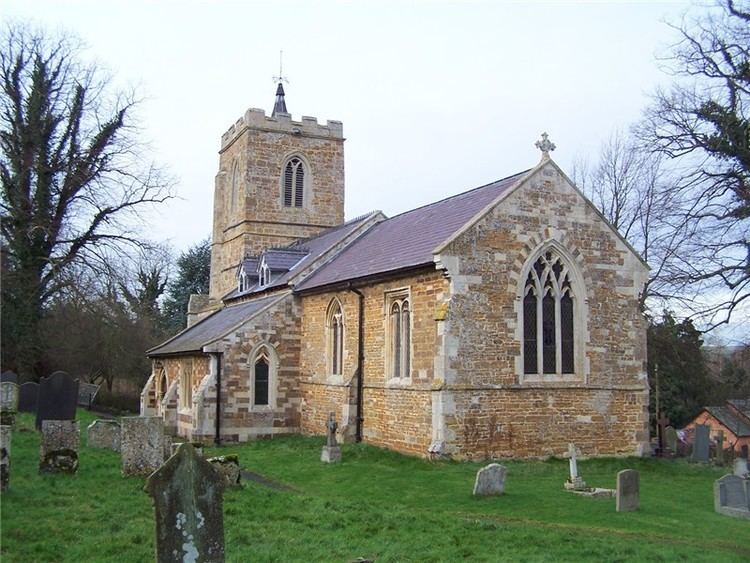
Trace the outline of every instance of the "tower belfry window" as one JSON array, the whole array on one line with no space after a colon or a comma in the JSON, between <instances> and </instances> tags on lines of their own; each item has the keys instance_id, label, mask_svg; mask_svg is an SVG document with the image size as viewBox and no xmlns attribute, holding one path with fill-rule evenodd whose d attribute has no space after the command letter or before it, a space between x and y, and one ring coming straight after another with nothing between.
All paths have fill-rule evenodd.
<instances>
[{"instance_id":1,"label":"tower belfry window","mask_svg":"<svg viewBox=\"0 0 750 563\"><path fill-rule=\"evenodd\" d=\"M305 169L303 161L299 158L295 157L288 161L285 167L283 180L284 186L284 207L302 207L304 198Z\"/></svg>"}]
</instances>

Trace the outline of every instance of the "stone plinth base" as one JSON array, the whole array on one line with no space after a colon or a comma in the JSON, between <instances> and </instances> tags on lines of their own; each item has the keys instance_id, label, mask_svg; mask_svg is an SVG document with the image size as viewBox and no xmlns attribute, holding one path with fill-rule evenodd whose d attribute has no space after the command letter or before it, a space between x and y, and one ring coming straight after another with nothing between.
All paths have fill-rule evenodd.
<instances>
[{"instance_id":1,"label":"stone plinth base","mask_svg":"<svg viewBox=\"0 0 750 563\"><path fill-rule=\"evenodd\" d=\"M330 447L328 446L324 446L321 453L321 461L327 463L337 463L341 461L341 449L337 446Z\"/></svg>"},{"instance_id":2,"label":"stone plinth base","mask_svg":"<svg viewBox=\"0 0 750 563\"><path fill-rule=\"evenodd\" d=\"M576 477L576 478L572 480L568 479L564 484L564 488L567 490L578 491L583 491L588 489L588 488L584 480L580 477Z\"/></svg>"}]
</instances>

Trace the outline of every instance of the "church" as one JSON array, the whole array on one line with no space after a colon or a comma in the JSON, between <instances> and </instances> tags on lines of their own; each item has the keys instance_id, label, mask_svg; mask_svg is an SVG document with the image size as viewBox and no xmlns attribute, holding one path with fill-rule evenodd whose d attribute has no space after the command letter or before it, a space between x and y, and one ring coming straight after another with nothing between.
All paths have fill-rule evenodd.
<instances>
[{"instance_id":1,"label":"church","mask_svg":"<svg viewBox=\"0 0 750 563\"><path fill-rule=\"evenodd\" d=\"M148 352L153 370L141 394L141 415L163 416L167 431L194 441L229 443L293 433L324 434L327 415L334 412L342 441L361 441L412 455L464 459L561 456L571 441L586 455L641 455L648 452L648 387L646 373L646 325L638 301L648 274L648 266L567 177L549 154L555 148L545 133L536 145L542 157L534 166L479 187L458 186L454 196L388 218L379 211L344 221L344 142L342 122L305 117L295 122L286 107L283 86L279 83L273 112L251 108L222 135L215 183L209 295L191 296L187 328Z\"/></svg>"}]
</instances>

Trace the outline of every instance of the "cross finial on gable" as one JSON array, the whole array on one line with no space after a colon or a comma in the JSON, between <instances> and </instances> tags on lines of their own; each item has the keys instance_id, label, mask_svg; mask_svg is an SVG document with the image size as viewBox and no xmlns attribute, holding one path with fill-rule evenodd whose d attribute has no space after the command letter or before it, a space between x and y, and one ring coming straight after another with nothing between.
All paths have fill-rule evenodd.
<instances>
[{"instance_id":1,"label":"cross finial on gable","mask_svg":"<svg viewBox=\"0 0 750 563\"><path fill-rule=\"evenodd\" d=\"M550 158L549 152L556 149L556 145L548 139L548 134L545 132L541 134L542 139L536 142L535 146L542 151L542 158Z\"/></svg>"}]
</instances>

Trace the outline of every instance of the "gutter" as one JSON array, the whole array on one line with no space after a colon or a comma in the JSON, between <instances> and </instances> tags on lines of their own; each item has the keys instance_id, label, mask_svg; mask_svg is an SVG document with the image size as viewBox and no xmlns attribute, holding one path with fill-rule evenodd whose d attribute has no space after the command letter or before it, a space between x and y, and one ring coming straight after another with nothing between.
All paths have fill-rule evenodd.
<instances>
[{"instance_id":1,"label":"gutter","mask_svg":"<svg viewBox=\"0 0 750 563\"><path fill-rule=\"evenodd\" d=\"M358 352L357 377L357 387L356 404L357 408L356 431L355 438L356 442L362 442L363 432L363 423L364 419L363 412L364 365L364 296L362 292L355 288L349 283L347 287L348 291L355 293L358 297Z\"/></svg>"},{"instance_id":2,"label":"gutter","mask_svg":"<svg viewBox=\"0 0 750 563\"><path fill-rule=\"evenodd\" d=\"M221 446L221 391L222 359L222 353L215 353L216 363L216 402L215 425L215 433L214 442L216 446Z\"/></svg>"}]
</instances>

